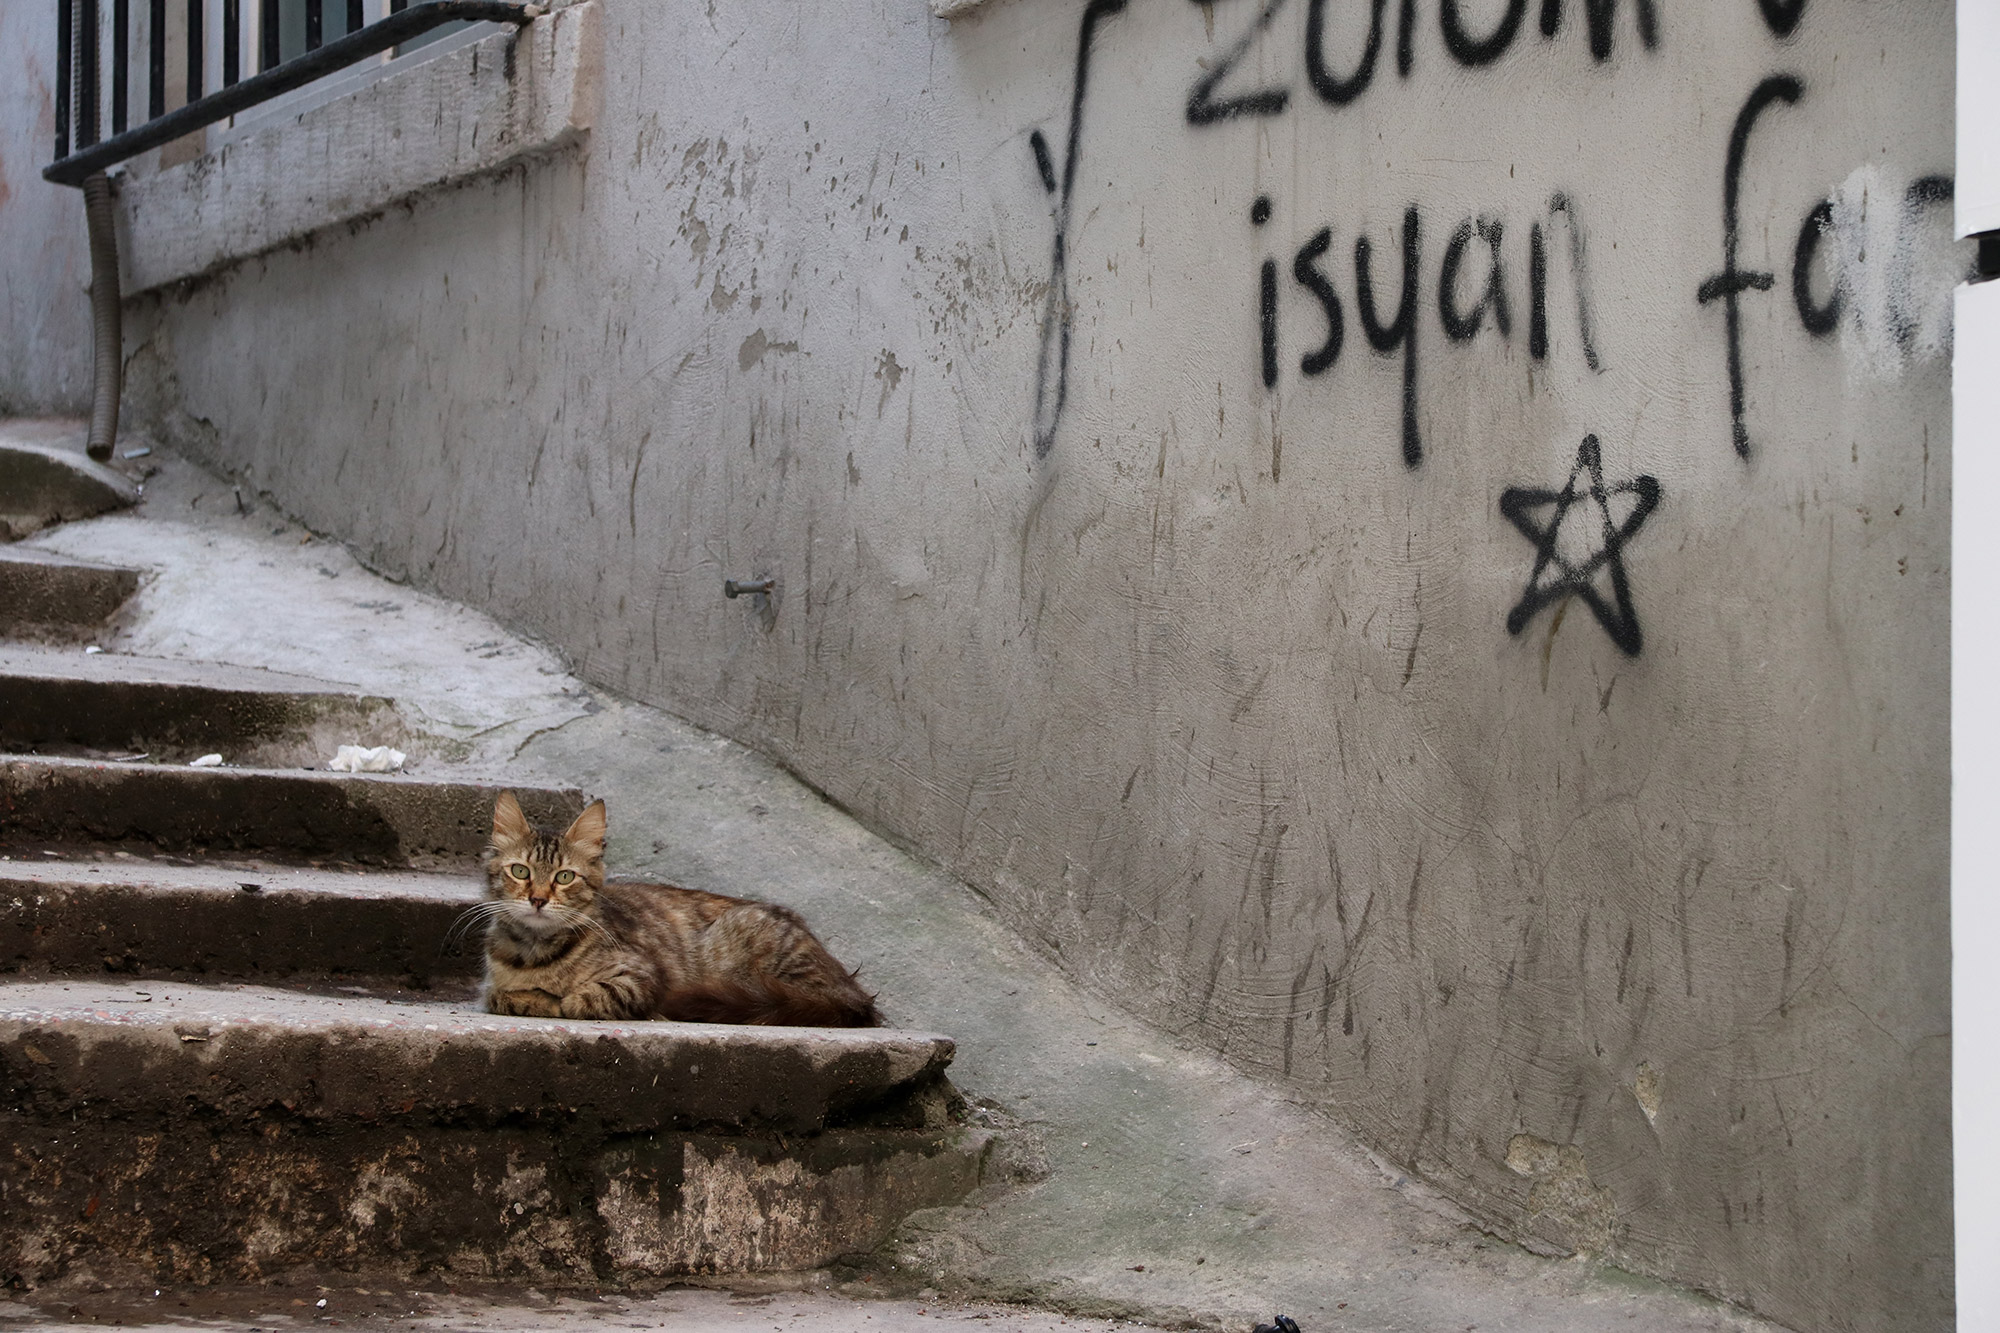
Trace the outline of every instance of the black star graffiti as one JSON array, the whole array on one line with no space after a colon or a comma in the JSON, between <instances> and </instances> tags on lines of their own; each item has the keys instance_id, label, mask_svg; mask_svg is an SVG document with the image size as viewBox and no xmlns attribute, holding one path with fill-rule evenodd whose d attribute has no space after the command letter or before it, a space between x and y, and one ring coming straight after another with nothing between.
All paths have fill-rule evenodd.
<instances>
[{"instance_id":1,"label":"black star graffiti","mask_svg":"<svg viewBox=\"0 0 2000 1333\"><path fill-rule=\"evenodd\" d=\"M1550 604L1572 595L1582 599L1619 649L1635 657L1642 648L1642 632L1632 605L1622 550L1657 505L1661 486L1650 474L1606 487L1598 438L1593 434L1584 436L1566 483L1560 491L1510 487L1500 496L1499 509L1536 548L1536 560L1524 592L1506 618L1508 633L1518 635L1535 615ZM1587 539L1573 544L1591 552L1575 562L1559 549L1559 536L1574 507L1580 513L1570 522L1588 524L1594 531L1576 534ZM1628 494L1636 496L1636 503L1620 522L1612 516L1612 498ZM1599 589L1599 574L1609 570L1610 599ZM1535 511L1553 504L1547 523L1537 523Z\"/></svg>"}]
</instances>

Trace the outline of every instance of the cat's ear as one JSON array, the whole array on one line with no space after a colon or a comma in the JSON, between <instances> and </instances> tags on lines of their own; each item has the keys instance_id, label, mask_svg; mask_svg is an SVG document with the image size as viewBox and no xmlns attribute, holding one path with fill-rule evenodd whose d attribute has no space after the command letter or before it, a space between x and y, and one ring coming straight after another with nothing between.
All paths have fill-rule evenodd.
<instances>
[{"instance_id":1,"label":"cat's ear","mask_svg":"<svg viewBox=\"0 0 2000 1333\"><path fill-rule=\"evenodd\" d=\"M602 857L608 827L605 803L600 799L589 804L564 833L564 842L591 857Z\"/></svg>"},{"instance_id":2,"label":"cat's ear","mask_svg":"<svg viewBox=\"0 0 2000 1333\"><path fill-rule=\"evenodd\" d=\"M493 838L498 843L512 843L529 839L533 831L512 791L504 791L498 798L494 809L493 826Z\"/></svg>"}]
</instances>

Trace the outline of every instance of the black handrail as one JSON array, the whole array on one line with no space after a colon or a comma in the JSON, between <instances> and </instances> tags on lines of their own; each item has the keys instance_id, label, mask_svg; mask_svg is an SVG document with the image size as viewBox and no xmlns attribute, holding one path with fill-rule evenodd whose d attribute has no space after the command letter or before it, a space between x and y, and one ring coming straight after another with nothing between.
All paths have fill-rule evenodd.
<instances>
[{"instance_id":1,"label":"black handrail","mask_svg":"<svg viewBox=\"0 0 2000 1333\"><path fill-rule=\"evenodd\" d=\"M60 157L41 173L49 182L80 188L91 175L402 43L451 21L466 20L526 24L545 12L545 6L494 0L427 0L394 13L363 28L133 128ZM77 137L80 143L94 137L97 81L95 3L86 4L80 85L91 110L80 109ZM59 112L58 154L67 149L64 118ZM68 0L61 0L66 15Z\"/></svg>"}]
</instances>

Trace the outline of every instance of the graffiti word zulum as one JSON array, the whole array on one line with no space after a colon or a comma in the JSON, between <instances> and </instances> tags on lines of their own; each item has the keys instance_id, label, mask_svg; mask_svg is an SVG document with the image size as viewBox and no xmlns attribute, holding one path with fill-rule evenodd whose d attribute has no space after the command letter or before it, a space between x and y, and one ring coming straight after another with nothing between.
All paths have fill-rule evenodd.
<instances>
[{"instance_id":1,"label":"graffiti word zulum","mask_svg":"<svg viewBox=\"0 0 2000 1333\"><path fill-rule=\"evenodd\" d=\"M1327 107L1346 107L1364 95L1378 76L1389 29L1387 0L1359 0L1368 6L1368 29L1359 52L1337 55L1328 51L1327 18L1331 0L1305 0L1307 11L1301 55L1307 86ZM1191 89L1185 107L1189 124L1208 125L1245 116L1270 116L1284 113L1292 103L1291 86L1229 89L1233 73L1290 0L1265 0L1252 21ZM1481 33L1467 17L1461 0L1438 0L1435 13L1442 47L1452 61L1469 69L1495 64L1527 32L1528 0L1511 0L1489 29ZM1601 64L1612 57L1620 0L1582 0L1581 8L1592 57ZM1395 76L1408 79L1416 66L1419 17L1415 0L1398 0L1394 29ZM1654 0L1633 0L1634 22L1640 42L1649 51L1659 46L1659 22ZM1537 26L1544 42L1553 39L1563 30L1570 0L1540 0Z\"/></svg>"}]
</instances>

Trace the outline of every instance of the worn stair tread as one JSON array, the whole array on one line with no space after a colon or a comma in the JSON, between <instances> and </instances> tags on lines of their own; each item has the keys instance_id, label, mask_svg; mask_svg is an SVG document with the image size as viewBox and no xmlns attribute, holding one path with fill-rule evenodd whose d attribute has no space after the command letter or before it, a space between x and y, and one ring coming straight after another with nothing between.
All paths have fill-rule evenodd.
<instances>
[{"instance_id":1,"label":"worn stair tread","mask_svg":"<svg viewBox=\"0 0 2000 1333\"><path fill-rule=\"evenodd\" d=\"M494 782L442 781L401 774L341 774L318 771L123 763L44 756L0 755L0 844L15 854L25 845L140 847L405 866L471 862L490 837L492 804L501 790L514 790L531 819L546 825L567 822L584 804L581 791Z\"/></svg>"},{"instance_id":2,"label":"worn stair tread","mask_svg":"<svg viewBox=\"0 0 2000 1333\"><path fill-rule=\"evenodd\" d=\"M25 545L0 545L0 569L10 566L39 569L72 570L96 573L126 574L136 576L142 572L132 567L91 560Z\"/></svg>"},{"instance_id":3,"label":"worn stair tread","mask_svg":"<svg viewBox=\"0 0 2000 1333\"><path fill-rule=\"evenodd\" d=\"M464 906L479 898L481 882L474 874L448 871L297 866L230 860L179 863L135 856L79 857L0 855L0 904L7 895L67 888L94 890L115 886L162 893L211 893L230 898L248 896L241 885L255 882L259 892L273 897L356 899L412 899Z\"/></svg>"},{"instance_id":4,"label":"worn stair tread","mask_svg":"<svg viewBox=\"0 0 2000 1333\"><path fill-rule=\"evenodd\" d=\"M201 1106L237 1115L275 1106L305 1118L379 1120L444 1112L499 1121L525 1114L588 1114L611 1131L722 1125L796 1133L813 1133L941 1075L955 1053L953 1041L939 1034L889 1029L827 1029L518 1018L486 1014L465 1002L390 1000L371 995L325 995L260 986L61 979L0 982L0 1065L18 1103L90 1106L93 1118Z\"/></svg>"},{"instance_id":5,"label":"worn stair tread","mask_svg":"<svg viewBox=\"0 0 2000 1333\"><path fill-rule=\"evenodd\" d=\"M140 656L115 652L90 654L35 645L9 643L0 645L0 676L109 684L183 686L242 693L316 697L327 696L344 699L375 698L356 686L309 676L208 661ZM0 549L0 563L13 554Z\"/></svg>"}]
</instances>

